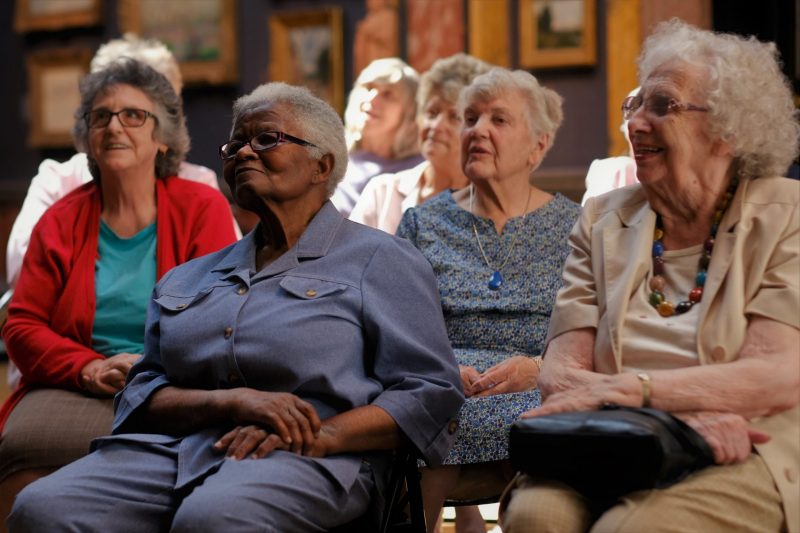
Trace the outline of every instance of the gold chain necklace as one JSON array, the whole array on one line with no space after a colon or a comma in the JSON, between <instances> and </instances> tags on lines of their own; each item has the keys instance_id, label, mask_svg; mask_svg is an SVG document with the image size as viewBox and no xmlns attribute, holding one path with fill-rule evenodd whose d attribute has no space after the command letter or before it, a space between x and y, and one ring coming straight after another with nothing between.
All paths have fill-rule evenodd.
<instances>
[{"instance_id":1,"label":"gold chain necklace","mask_svg":"<svg viewBox=\"0 0 800 533\"><path fill-rule=\"evenodd\" d=\"M489 289L494 291L499 290L504 282L504 279L500 271L504 268L510 258L519 235L520 231L516 232L512 238L508 253L503 261L498 268L493 269L486 255L481 242L474 219L472 220L472 228L480 251L483 259L489 269L494 271L489 279L488 284ZM524 212L522 218L523 225L528 215L528 210L532 194L532 188L529 187L529 192ZM470 213L476 216L473 211L474 189L474 185L470 183L470 188L469 209Z\"/></svg>"}]
</instances>

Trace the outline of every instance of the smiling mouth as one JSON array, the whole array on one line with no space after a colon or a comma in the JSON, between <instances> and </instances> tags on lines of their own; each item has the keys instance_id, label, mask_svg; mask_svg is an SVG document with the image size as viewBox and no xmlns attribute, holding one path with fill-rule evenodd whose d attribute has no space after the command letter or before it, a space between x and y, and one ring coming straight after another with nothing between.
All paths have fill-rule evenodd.
<instances>
[{"instance_id":1,"label":"smiling mouth","mask_svg":"<svg viewBox=\"0 0 800 533\"><path fill-rule=\"evenodd\" d=\"M639 145L634 148L634 155L637 157L642 157L663 152L665 149L653 146L647 146Z\"/></svg>"}]
</instances>

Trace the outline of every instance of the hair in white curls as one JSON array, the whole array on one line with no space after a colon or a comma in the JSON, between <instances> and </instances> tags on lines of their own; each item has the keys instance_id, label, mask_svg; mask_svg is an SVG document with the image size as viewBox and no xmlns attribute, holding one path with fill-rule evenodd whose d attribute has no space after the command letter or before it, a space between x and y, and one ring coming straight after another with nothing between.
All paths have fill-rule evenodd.
<instances>
[{"instance_id":1,"label":"hair in white curls","mask_svg":"<svg viewBox=\"0 0 800 533\"><path fill-rule=\"evenodd\" d=\"M671 61L681 61L705 70L707 74L706 101L697 103L710 107L711 134L730 144L734 153L736 169L741 179L783 175L797 155L800 141L800 125L788 81L780 69L778 53L774 43L762 43L752 36L747 38L731 34L719 34L697 28L677 19L672 19L657 26L654 32L645 42L638 62L640 83L644 82L657 68Z\"/></svg>"},{"instance_id":2,"label":"hair in white curls","mask_svg":"<svg viewBox=\"0 0 800 533\"><path fill-rule=\"evenodd\" d=\"M451 56L437 60L431 65L430 69L421 75L419 87L417 94L417 114L422 115L429 100L436 94L449 103L455 105L462 89L471 83L474 77L488 71L492 65L474 57L463 53L457 53Z\"/></svg>"},{"instance_id":3,"label":"hair in white curls","mask_svg":"<svg viewBox=\"0 0 800 533\"><path fill-rule=\"evenodd\" d=\"M293 86L280 82L274 82L261 85L248 94L237 99L233 106L233 117L231 135L245 114L267 105L274 106L289 106L298 131L286 132L314 144L314 147L306 147L311 157L317 160L330 153L334 159L334 165L328 181L328 194L331 195L345 174L348 160L348 153L344 137L344 129L341 119L333 108L304 87Z\"/></svg>"},{"instance_id":4,"label":"hair in white curls","mask_svg":"<svg viewBox=\"0 0 800 533\"><path fill-rule=\"evenodd\" d=\"M513 71L499 67L494 67L487 72L475 77L471 84L462 91L459 100L459 108L462 115L464 110L471 101L486 101L500 98L509 92L516 91L524 97L527 126L532 138L532 142L536 142L535 136L539 134L549 135L549 140L545 153L552 147L556 133L563 120L562 97L554 91L539 84L535 76L526 71L518 70Z\"/></svg>"}]
</instances>

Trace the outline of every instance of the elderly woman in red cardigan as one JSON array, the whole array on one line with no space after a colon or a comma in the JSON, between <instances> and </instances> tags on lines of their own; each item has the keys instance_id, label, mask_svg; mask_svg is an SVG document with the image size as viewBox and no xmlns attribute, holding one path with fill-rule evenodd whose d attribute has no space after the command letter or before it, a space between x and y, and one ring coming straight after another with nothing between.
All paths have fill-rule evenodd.
<instances>
[{"instance_id":1,"label":"elderly woman in red cardigan","mask_svg":"<svg viewBox=\"0 0 800 533\"><path fill-rule=\"evenodd\" d=\"M123 387L129 369L143 351L144 324L150 295L156 280L177 264L214 251L236 240L228 201L215 189L174 176L190 145L180 98L165 77L143 64L127 58L85 78L81 84L81 102L73 132L78 150L86 152L94 179L51 206L34 229L3 333L9 356L22 372L22 381L0 410L0 516L4 519L17 492L28 483L87 453L91 439L110 433L113 411L111 397Z\"/></svg>"}]
</instances>

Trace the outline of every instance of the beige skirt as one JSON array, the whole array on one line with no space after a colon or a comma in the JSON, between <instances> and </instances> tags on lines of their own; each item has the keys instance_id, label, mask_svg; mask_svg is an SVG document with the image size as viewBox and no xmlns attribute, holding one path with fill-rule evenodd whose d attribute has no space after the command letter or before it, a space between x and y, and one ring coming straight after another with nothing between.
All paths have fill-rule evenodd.
<instances>
[{"instance_id":1,"label":"beige skirt","mask_svg":"<svg viewBox=\"0 0 800 533\"><path fill-rule=\"evenodd\" d=\"M110 434L113 420L113 399L88 397L78 392L59 389L37 389L28 392L11 412L0 436L0 481L17 471L45 468L59 468L87 454L94 438Z\"/></svg>"}]
</instances>

